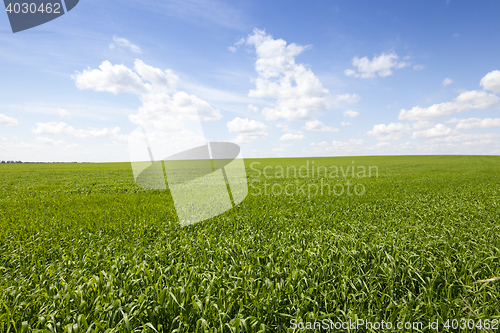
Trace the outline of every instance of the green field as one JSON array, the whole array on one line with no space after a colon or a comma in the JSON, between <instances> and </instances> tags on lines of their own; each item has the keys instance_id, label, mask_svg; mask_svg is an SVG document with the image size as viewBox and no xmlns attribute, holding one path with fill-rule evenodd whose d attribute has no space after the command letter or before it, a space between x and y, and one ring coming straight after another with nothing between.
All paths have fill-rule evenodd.
<instances>
[{"instance_id":1,"label":"green field","mask_svg":"<svg viewBox=\"0 0 500 333\"><path fill-rule=\"evenodd\" d=\"M236 208L206 221L180 228L169 191L145 190L135 185L129 163L101 164L0 164L0 332L26 332L40 330L47 332L206 332L269 332L286 331L292 319L302 322L330 319L334 322L362 319L374 322L422 321L457 319L500 319L500 281L472 284L478 280L500 276L500 156L404 156L398 157L353 157L245 160L249 182L253 181L248 197ZM267 174L275 176L279 166L301 166L308 162L316 166L343 167L334 178L323 174L301 178L290 176L267 178L254 170L269 166ZM327 184L346 189L341 195L322 193L308 195L307 186ZM378 174L362 177L344 171L351 166L377 166ZM307 193L279 194L278 189L297 182L305 187ZM347 182L358 187L358 195L347 193ZM264 180L270 185L265 196ZM363 327L356 332L370 331Z\"/></svg>"}]
</instances>

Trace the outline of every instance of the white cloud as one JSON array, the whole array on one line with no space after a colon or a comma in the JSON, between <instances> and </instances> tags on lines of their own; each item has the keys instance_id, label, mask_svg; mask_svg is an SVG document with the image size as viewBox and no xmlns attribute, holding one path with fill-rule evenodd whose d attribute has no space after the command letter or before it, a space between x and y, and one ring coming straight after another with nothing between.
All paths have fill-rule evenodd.
<instances>
[{"instance_id":1,"label":"white cloud","mask_svg":"<svg viewBox=\"0 0 500 333\"><path fill-rule=\"evenodd\" d=\"M288 151L288 148L294 146L291 144L279 144L281 145L277 148L272 149L272 152L283 152Z\"/></svg>"},{"instance_id":2,"label":"white cloud","mask_svg":"<svg viewBox=\"0 0 500 333\"><path fill-rule=\"evenodd\" d=\"M79 138L83 139L92 138L115 138L122 139L119 127L98 129L94 128L87 129L85 130L81 129L77 129L63 122L49 122L47 123L36 123L36 127L32 131L33 133L38 135L49 134L55 135L62 134L70 135Z\"/></svg>"},{"instance_id":3,"label":"white cloud","mask_svg":"<svg viewBox=\"0 0 500 333\"><path fill-rule=\"evenodd\" d=\"M246 38L241 38L241 39L237 41L234 45L235 46L229 46L228 48L232 53L233 51L233 53L237 51L238 47L246 42Z\"/></svg>"},{"instance_id":4,"label":"white cloud","mask_svg":"<svg viewBox=\"0 0 500 333\"><path fill-rule=\"evenodd\" d=\"M351 104L356 103L362 98L357 94L352 94L346 93L344 94L338 94L335 99L334 102L335 103L346 103Z\"/></svg>"},{"instance_id":5,"label":"white cloud","mask_svg":"<svg viewBox=\"0 0 500 333\"><path fill-rule=\"evenodd\" d=\"M417 106L408 111L404 109L400 110L399 119L404 120L410 120L414 121L423 120L435 119L447 116L449 116L455 112L464 112L473 109L486 109L494 107L498 105L500 100L496 95L485 93L487 92L474 90L472 91L466 91L461 93L454 101L436 104L426 108Z\"/></svg>"},{"instance_id":6,"label":"white cloud","mask_svg":"<svg viewBox=\"0 0 500 333\"><path fill-rule=\"evenodd\" d=\"M417 65L414 65L413 68L415 70L422 70L426 67L424 65L420 65L421 64Z\"/></svg>"},{"instance_id":7,"label":"white cloud","mask_svg":"<svg viewBox=\"0 0 500 333\"><path fill-rule=\"evenodd\" d=\"M412 126L414 130L418 130L417 131L429 128L434 126L435 125L434 122L428 121L416 121L418 122L414 122Z\"/></svg>"},{"instance_id":8,"label":"white cloud","mask_svg":"<svg viewBox=\"0 0 500 333\"><path fill-rule=\"evenodd\" d=\"M500 134L487 133L479 134L471 134L455 133L450 135L442 137L437 137L427 141L428 144L449 143L472 142L474 142L494 139L495 138L499 138Z\"/></svg>"},{"instance_id":9,"label":"white cloud","mask_svg":"<svg viewBox=\"0 0 500 333\"><path fill-rule=\"evenodd\" d=\"M314 120L312 121L308 121L303 128L303 129L311 131L331 132L334 133L334 132L338 132L340 130L337 128L333 128L325 125L325 124L318 120Z\"/></svg>"},{"instance_id":10,"label":"white cloud","mask_svg":"<svg viewBox=\"0 0 500 333\"><path fill-rule=\"evenodd\" d=\"M480 109L485 109L490 108L497 105L500 99L495 95L491 94L481 91L467 91L460 94L455 100L459 103L458 107L459 111L467 110L475 108Z\"/></svg>"},{"instance_id":11,"label":"white cloud","mask_svg":"<svg viewBox=\"0 0 500 333\"><path fill-rule=\"evenodd\" d=\"M259 108L251 104L250 104L248 105L247 106L247 107L250 111L254 113L258 113L259 109Z\"/></svg>"},{"instance_id":12,"label":"white cloud","mask_svg":"<svg viewBox=\"0 0 500 333\"><path fill-rule=\"evenodd\" d=\"M462 143L462 146L467 147L473 147L484 146L488 146L490 145L495 141L491 140L480 140L478 141L469 141Z\"/></svg>"},{"instance_id":13,"label":"white cloud","mask_svg":"<svg viewBox=\"0 0 500 333\"><path fill-rule=\"evenodd\" d=\"M141 49L137 46L128 41L127 39L114 36L113 39L114 43L111 43L109 47L110 49L121 48L125 48L129 50L134 53L138 53L138 54L142 53Z\"/></svg>"},{"instance_id":14,"label":"white cloud","mask_svg":"<svg viewBox=\"0 0 500 333\"><path fill-rule=\"evenodd\" d=\"M287 42L281 39L274 39L261 30L254 29L254 33L246 38L246 45L254 45L257 56L255 66L258 76L255 80L255 89L249 91L249 97L276 99L276 103L271 107L266 107L261 111L267 120L276 120L280 118L291 120L305 120L310 119L312 110L324 110L329 107L325 97L329 93L312 71L303 65L295 63L295 57L301 53L307 48L293 43L287 45Z\"/></svg>"},{"instance_id":15,"label":"white cloud","mask_svg":"<svg viewBox=\"0 0 500 333\"><path fill-rule=\"evenodd\" d=\"M3 114L0 114L0 126L14 126L19 124L18 120L12 117L7 116Z\"/></svg>"},{"instance_id":16,"label":"white cloud","mask_svg":"<svg viewBox=\"0 0 500 333\"><path fill-rule=\"evenodd\" d=\"M470 141L464 142L463 141L462 146L467 147L474 147L491 145L491 144L495 142L492 140L480 140L476 141Z\"/></svg>"},{"instance_id":17,"label":"white cloud","mask_svg":"<svg viewBox=\"0 0 500 333\"><path fill-rule=\"evenodd\" d=\"M156 92L142 96L143 105L139 109L139 113L130 115L129 119L132 123L161 130L178 131L183 129L183 121L195 121L199 118L204 121L215 120L222 118L218 110L214 110L207 102L185 92L181 91L171 95L165 92Z\"/></svg>"},{"instance_id":18,"label":"white cloud","mask_svg":"<svg viewBox=\"0 0 500 333\"><path fill-rule=\"evenodd\" d=\"M305 137L303 134L299 134L287 133L280 137L280 141L296 141L305 139Z\"/></svg>"},{"instance_id":19,"label":"white cloud","mask_svg":"<svg viewBox=\"0 0 500 333\"><path fill-rule=\"evenodd\" d=\"M351 152L357 149L364 144L364 140L360 139L348 139L350 140L339 141L335 140L333 141L331 146L327 148L327 151L342 151Z\"/></svg>"},{"instance_id":20,"label":"white cloud","mask_svg":"<svg viewBox=\"0 0 500 333\"><path fill-rule=\"evenodd\" d=\"M37 136L36 141L43 143L44 143L55 146L59 146L65 144L65 141L61 140L55 140L50 138L44 137L38 137Z\"/></svg>"},{"instance_id":21,"label":"white cloud","mask_svg":"<svg viewBox=\"0 0 500 333\"><path fill-rule=\"evenodd\" d=\"M263 132L268 128L264 123L246 118L244 119L238 117L233 120L227 123L227 126L230 133L248 133Z\"/></svg>"},{"instance_id":22,"label":"white cloud","mask_svg":"<svg viewBox=\"0 0 500 333\"><path fill-rule=\"evenodd\" d=\"M389 142L381 142L377 143L374 147L377 148L386 148L392 146Z\"/></svg>"},{"instance_id":23,"label":"white cloud","mask_svg":"<svg viewBox=\"0 0 500 333\"><path fill-rule=\"evenodd\" d=\"M351 124L348 122L341 122L342 127L343 126L347 126Z\"/></svg>"},{"instance_id":24,"label":"white cloud","mask_svg":"<svg viewBox=\"0 0 500 333\"><path fill-rule=\"evenodd\" d=\"M346 69L344 72L344 73L346 76L350 76L359 77L359 74L355 73L357 72L351 69Z\"/></svg>"},{"instance_id":25,"label":"white cloud","mask_svg":"<svg viewBox=\"0 0 500 333\"><path fill-rule=\"evenodd\" d=\"M331 154L332 152L341 154L346 153L346 154L359 153L363 146L365 141L361 139L350 139L348 140L335 140L330 143L323 141L319 143L311 143L312 148L311 150L316 153L321 154Z\"/></svg>"},{"instance_id":26,"label":"white cloud","mask_svg":"<svg viewBox=\"0 0 500 333\"><path fill-rule=\"evenodd\" d=\"M268 134L266 131L267 127L264 123L254 120L250 120L247 118L242 119L238 117L226 124L230 133L238 133L238 136L233 140L237 143L247 143L254 140L259 139L264 139Z\"/></svg>"},{"instance_id":27,"label":"white cloud","mask_svg":"<svg viewBox=\"0 0 500 333\"><path fill-rule=\"evenodd\" d=\"M291 128L289 126L287 123L278 123L275 127L281 128L286 134L280 137L281 142L282 141L293 140L301 140L305 139L305 136L304 136L302 131L298 131Z\"/></svg>"},{"instance_id":28,"label":"white cloud","mask_svg":"<svg viewBox=\"0 0 500 333\"><path fill-rule=\"evenodd\" d=\"M135 60L134 71L123 65L113 65L108 61L104 61L97 69L84 71L73 76L79 89L92 89L96 91L107 91L115 94L128 92L139 95L143 104L139 109L139 113L130 115L129 119L132 123L146 127L160 130L183 131L183 120L195 120L199 118L205 121L223 118L218 109L213 109L207 102L185 92L176 90L176 86L179 79L171 70L161 70L148 65L140 60Z\"/></svg>"},{"instance_id":29,"label":"white cloud","mask_svg":"<svg viewBox=\"0 0 500 333\"><path fill-rule=\"evenodd\" d=\"M442 84L445 88L446 86L452 84L454 81L453 80L449 78L445 78L442 83Z\"/></svg>"},{"instance_id":30,"label":"white cloud","mask_svg":"<svg viewBox=\"0 0 500 333\"><path fill-rule=\"evenodd\" d=\"M490 72L483 77L480 82L480 85L486 90L488 90L496 93L500 93L500 72L499 70L495 70L491 72Z\"/></svg>"},{"instance_id":31,"label":"white cloud","mask_svg":"<svg viewBox=\"0 0 500 333\"><path fill-rule=\"evenodd\" d=\"M367 57L359 58L355 56L352 61L352 65L357 67L357 72L351 69L347 69L345 72L345 75L349 76L365 78L374 78L377 74L381 77L384 77L392 75L392 69L397 69L402 68L408 65L407 63L403 62L397 62L398 57L394 52L389 54L383 53L379 56L374 56L371 62Z\"/></svg>"},{"instance_id":32,"label":"white cloud","mask_svg":"<svg viewBox=\"0 0 500 333\"><path fill-rule=\"evenodd\" d=\"M153 67L146 64L142 61L137 59L134 64L134 70L141 76L143 80L150 82L153 85L151 86L144 84L153 91L157 90L169 92L173 92L176 91L176 85L179 80L178 76L174 74L172 70L168 69L164 71L158 68Z\"/></svg>"},{"instance_id":33,"label":"white cloud","mask_svg":"<svg viewBox=\"0 0 500 333\"><path fill-rule=\"evenodd\" d=\"M280 123L276 124L277 129L278 128L282 128L283 131L288 133L289 132L293 132L292 128L291 130L288 124L286 123Z\"/></svg>"},{"instance_id":34,"label":"white cloud","mask_svg":"<svg viewBox=\"0 0 500 333\"><path fill-rule=\"evenodd\" d=\"M70 113L66 110L62 108L58 108L57 111L58 115L62 118L68 118L70 117Z\"/></svg>"},{"instance_id":35,"label":"white cloud","mask_svg":"<svg viewBox=\"0 0 500 333\"><path fill-rule=\"evenodd\" d=\"M325 147L329 145L330 144L326 141L321 141L323 142L316 143L312 143L309 145L314 146Z\"/></svg>"},{"instance_id":36,"label":"white cloud","mask_svg":"<svg viewBox=\"0 0 500 333\"><path fill-rule=\"evenodd\" d=\"M381 124L375 125L372 130L367 133L369 136L376 137L378 141L389 141L400 140L401 136L408 132L412 128L408 124L398 123L390 123L389 125Z\"/></svg>"},{"instance_id":37,"label":"white cloud","mask_svg":"<svg viewBox=\"0 0 500 333\"><path fill-rule=\"evenodd\" d=\"M92 70L89 68L80 73L73 75L77 88L82 90L86 89L90 89L101 92L110 92L114 94L125 93L132 93L140 95L148 93L151 89L150 85L143 82L139 75L123 65L113 65L108 61L104 61L99 67L99 69Z\"/></svg>"},{"instance_id":38,"label":"white cloud","mask_svg":"<svg viewBox=\"0 0 500 333\"><path fill-rule=\"evenodd\" d=\"M412 136L413 139L426 138L430 138L449 135L456 133L450 128L449 128L442 124L438 124L433 127L428 129L427 129L419 131L415 131Z\"/></svg>"},{"instance_id":39,"label":"white cloud","mask_svg":"<svg viewBox=\"0 0 500 333\"><path fill-rule=\"evenodd\" d=\"M457 123L456 128L457 129L474 129L487 128L500 127L500 118L493 118L495 119L489 118L481 119L477 118L459 119L451 119L446 123Z\"/></svg>"},{"instance_id":40,"label":"white cloud","mask_svg":"<svg viewBox=\"0 0 500 333\"><path fill-rule=\"evenodd\" d=\"M345 117L349 117L353 118L358 116L359 114L360 113L355 111L349 110L348 111L344 111L343 113Z\"/></svg>"}]
</instances>

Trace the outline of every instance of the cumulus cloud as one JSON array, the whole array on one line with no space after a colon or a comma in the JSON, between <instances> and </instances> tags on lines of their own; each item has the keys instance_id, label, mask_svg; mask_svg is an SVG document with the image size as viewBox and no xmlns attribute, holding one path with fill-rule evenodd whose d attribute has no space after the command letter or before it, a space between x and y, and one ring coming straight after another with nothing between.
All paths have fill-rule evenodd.
<instances>
[{"instance_id":1,"label":"cumulus cloud","mask_svg":"<svg viewBox=\"0 0 500 333\"><path fill-rule=\"evenodd\" d=\"M123 65L112 65L109 61L105 61L96 69L88 69L73 76L78 88L109 92L116 94L121 93L130 93L138 95L143 102L138 114L129 115L129 119L132 123L159 130L180 131L184 130L182 121L200 119L205 121L223 118L218 109L213 109L206 101L182 91L177 91L176 87L179 79L171 70L162 70L148 65L136 59L133 70Z\"/></svg>"},{"instance_id":2,"label":"cumulus cloud","mask_svg":"<svg viewBox=\"0 0 500 333\"><path fill-rule=\"evenodd\" d=\"M500 134L487 133L481 134L471 134L455 133L450 135L439 137L433 138L427 141L428 144L452 143L469 142L469 144L475 142L479 142L487 140L491 140L500 136Z\"/></svg>"},{"instance_id":3,"label":"cumulus cloud","mask_svg":"<svg viewBox=\"0 0 500 333\"><path fill-rule=\"evenodd\" d=\"M293 132L293 131L289 126L287 123L280 123L276 124L277 129L278 128L283 128L281 129L285 132Z\"/></svg>"},{"instance_id":4,"label":"cumulus cloud","mask_svg":"<svg viewBox=\"0 0 500 333\"><path fill-rule=\"evenodd\" d=\"M329 145L330 144L326 141L321 141L323 142L316 143L312 143L309 145L314 146L325 147Z\"/></svg>"},{"instance_id":5,"label":"cumulus cloud","mask_svg":"<svg viewBox=\"0 0 500 333\"><path fill-rule=\"evenodd\" d=\"M500 93L500 71L498 70L493 70L495 71L490 72L483 77L480 82L480 84L483 88L483 89L491 91L496 93Z\"/></svg>"},{"instance_id":6,"label":"cumulus cloud","mask_svg":"<svg viewBox=\"0 0 500 333\"><path fill-rule=\"evenodd\" d=\"M346 93L344 94L338 94L335 99L334 102L334 103L338 104L339 103L347 103L349 104L356 103L362 98L357 94L352 94Z\"/></svg>"},{"instance_id":7,"label":"cumulus cloud","mask_svg":"<svg viewBox=\"0 0 500 333\"><path fill-rule=\"evenodd\" d=\"M142 50L137 46L128 41L126 38L121 38L114 36L113 38L113 42L109 46L110 49L123 48L127 49L134 53L138 53L138 54L142 53Z\"/></svg>"},{"instance_id":8,"label":"cumulus cloud","mask_svg":"<svg viewBox=\"0 0 500 333\"><path fill-rule=\"evenodd\" d=\"M466 91L462 93L456 98L453 101L436 104L429 107L422 107L416 106L409 110L402 109L399 115L399 119L404 120L410 120L414 121L423 120L435 119L452 115L455 112L464 112L473 109L486 109L498 106L500 100L496 95L487 93L483 91L471 90L473 91Z\"/></svg>"},{"instance_id":9,"label":"cumulus cloud","mask_svg":"<svg viewBox=\"0 0 500 333\"><path fill-rule=\"evenodd\" d=\"M426 67L424 65L420 65L421 64L417 65L414 65L413 68L415 70L422 70Z\"/></svg>"},{"instance_id":10,"label":"cumulus cloud","mask_svg":"<svg viewBox=\"0 0 500 333\"><path fill-rule=\"evenodd\" d=\"M343 126L347 126L351 124L348 122L341 122L342 127Z\"/></svg>"},{"instance_id":11,"label":"cumulus cloud","mask_svg":"<svg viewBox=\"0 0 500 333\"><path fill-rule=\"evenodd\" d=\"M445 78L442 83L442 84L445 88L446 86L452 84L454 81L453 80L449 78Z\"/></svg>"},{"instance_id":12,"label":"cumulus cloud","mask_svg":"<svg viewBox=\"0 0 500 333\"><path fill-rule=\"evenodd\" d=\"M114 94L124 93L145 94L149 92L151 88L151 86L143 82L139 75L123 65L113 65L108 61L104 61L99 67L99 69L92 70L89 68L81 73L73 75L77 88L82 90L89 89L101 92L110 92Z\"/></svg>"},{"instance_id":13,"label":"cumulus cloud","mask_svg":"<svg viewBox=\"0 0 500 333\"><path fill-rule=\"evenodd\" d=\"M179 79L177 75L176 75L169 69L162 71L161 69L153 67L144 63L144 62L140 60L136 60L134 64L134 70L141 76L143 80L150 82L152 84L151 86L144 84L152 91L160 91L173 92L176 90L176 86Z\"/></svg>"},{"instance_id":14,"label":"cumulus cloud","mask_svg":"<svg viewBox=\"0 0 500 333\"><path fill-rule=\"evenodd\" d=\"M337 132L340 130L337 128L333 128L326 125L320 121L318 120L314 120L312 121L308 121L303 128L303 129L311 131L330 132Z\"/></svg>"},{"instance_id":15,"label":"cumulus cloud","mask_svg":"<svg viewBox=\"0 0 500 333\"><path fill-rule=\"evenodd\" d=\"M255 89L250 90L249 97L277 99L274 107L266 107L261 111L267 120L276 120L281 118L291 120L310 120L312 110L324 110L328 108L326 97L329 93L312 71L301 64L295 63L295 57L308 48L293 43L289 44L283 39L275 39L262 30L256 29L246 39L246 44L254 46L257 57L255 66L258 76L255 80Z\"/></svg>"},{"instance_id":16,"label":"cumulus cloud","mask_svg":"<svg viewBox=\"0 0 500 333\"><path fill-rule=\"evenodd\" d=\"M351 139L347 140L339 141L341 140L335 140L333 141L331 146L327 148L327 151L343 151L350 152L354 151L363 145L365 141L361 139Z\"/></svg>"},{"instance_id":17,"label":"cumulus cloud","mask_svg":"<svg viewBox=\"0 0 500 333\"><path fill-rule=\"evenodd\" d=\"M264 123L246 118L244 119L238 117L233 120L227 123L227 126L230 133L248 133L263 132L268 128Z\"/></svg>"},{"instance_id":18,"label":"cumulus cloud","mask_svg":"<svg viewBox=\"0 0 500 333\"><path fill-rule=\"evenodd\" d=\"M345 117L349 117L353 118L358 116L359 114L360 113L355 111L349 110L348 111L344 111L343 113Z\"/></svg>"},{"instance_id":19,"label":"cumulus cloud","mask_svg":"<svg viewBox=\"0 0 500 333\"><path fill-rule=\"evenodd\" d=\"M399 140L401 137L412 128L407 124L399 123L390 123L389 125L381 124L375 125L372 130L367 133L370 136L377 138L378 141L390 141Z\"/></svg>"},{"instance_id":20,"label":"cumulus cloud","mask_svg":"<svg viewBox=\"0 0 500 333\"><path fill-rule=\"evenodd\" d=\"M434 126L435 125L434 122L428 121L417 121L412 124L413 129L418 131L421 130L429 128Z\"/></svg>"},{"instance_id":21,"label":"cumulus cloud","mask_svg":"<svg viewBox=\"0 0 500 333\"><path fill-rule=\"evenodd\" d=\"M280 137L280 141L297 141L305 139L305 137L303 134L299 134L287 133Z\"/></svg>"},{"instance_id":22,"label":"cumulus cloud","mask_svg":"<svg viewBox=\"0 0 500 333\"><path fill-rule=\"evenodd\" d=\"M352 153L359 152L363 147L365 141L361 139L351 139L347 140L335 140L330 143L325 141L317 143L311 143L312 148L310 149L314 152L319 154L323 154L327 153L331 154L332 152L341 154L346 153L350 154Z\"/></svg>"},{"instance_id":23,"label":"cumulus cloud","mask_svg":"<svg viewBox=\"0 0 500 333\"><path fill-rule=\"evenodd\" d=\"M3 114L0 114L0 126L15 126L19 124L18 120L12 117L7 116Z\"/></svg>"},{"instance_id":24,"label":"cumulus cloud","mask_svg":"<svg viewBox=\"0 0 500 333\"><path fill-rule=\"evenodd\" d=\"M114 138L121 139L119 127L98 129L97 128L83 129L77 129L63 122L49 122L47 123L36 123L36 127L32 129L33 133L38 135L49 134L55 135L62 134L70 135L79 138L83 139L92 138Z\"/></svg>"},{"instance_id":25,"label":"cumulus cloud","mask_svg":"<svg viewBox=\"0 0 500 333\"><path fill-rule=\"evenodd\" d=\"M500 118L487 118L483 119L475 118L461 119L457 119L453 118L455 119L451 119L446 123L457 123L456 128L457 129L474 129L487 128L500 127Z\"/></svg>"},{"instance_id":26,"label":"cumulus cloud","mask_svg":"<svg viewBox=\"0 0 500 333\"><path fill-rule=\"evenodd\" d=\"M438 124L433 127L428 129L427 129L419 131L415 131L412 136L413 139L426 138L430 138L449 135L456 133L450 128L449 128L442 124Z\"/></svg>"},{"instance_id":27,"label":"cumulus cloud","mask_svg":"<svg viewBox=\"0 0 500 333\"><path fill-rule=\"evenodd\" d=\"M352 61L352 65L357 67L357 71L350 69L345 70L345 75L349 76L365 78L372 78L376 76L384 77L392 75L392 70L402 68L408 65L407 63L403 62L398 62L398 57L396 53L392 52L393 53L383 53L379 56L374 56L371 61L366 57L360 58L357 56L354 57Z\"/></svg>"},{"instance_id":28,"label":"cumulus cloud","mask_svg":"<svg viewBox=\"0 0 500 333\"><path fill-rule=\"evenodd\" d=\"M238 117L226 124L230 133L237 133L238 135L234 140L234 142L239 143L247 143L254 140L259 139L264 139L268 134L266 131L267 127L264 123L254 120L250 120L247 118L242 119Z\"/></svg>"}]
</instances>

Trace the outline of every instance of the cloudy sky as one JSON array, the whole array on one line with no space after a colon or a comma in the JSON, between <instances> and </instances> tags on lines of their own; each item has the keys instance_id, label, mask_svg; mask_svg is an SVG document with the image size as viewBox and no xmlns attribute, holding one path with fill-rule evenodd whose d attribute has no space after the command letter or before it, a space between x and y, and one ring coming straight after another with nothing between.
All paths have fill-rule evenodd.
<instances>
[{"instance_id":1,"label":"cloudy sky","mask_svg":"<svg viewBox=\"0 0 500 333\"><path fill-rule=\"evenodd\" d=\"M228 141L240 144L244 157L378 155L411 154L500 154L500 26L498 1L475 2L448 0L410 1L322 1L120 0L84 0L70 12L51 22L24 32L12 34L6 12L0 17L0 160L47 161L129 161L128 136L139 126L170 133L189 146L189 142ZM199 120L203 132L197 138L185 128L185 122Z\"/></svg>"}]
</instances>

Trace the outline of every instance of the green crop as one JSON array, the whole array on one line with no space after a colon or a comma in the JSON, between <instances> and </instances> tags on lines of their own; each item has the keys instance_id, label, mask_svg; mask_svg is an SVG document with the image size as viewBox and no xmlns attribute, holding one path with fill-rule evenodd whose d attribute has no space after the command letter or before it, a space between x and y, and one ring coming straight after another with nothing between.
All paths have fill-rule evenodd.
<instances>
[{"instance_id":1,"label":"green crop","mask_svg":"<svg viewBox=\"0 0 500 333\"><path fill-rule=\"evenodd\" d=\"M289 331L291 319L301 322L329 319L335 322L362 319L374 321L443 321L454 318L500 319L500 281L473 282L500 276L500 156L408 156L404 157L365 157L245 160L249 182L253 182L246 199L235 208L209 220L186 227L180 227L169 190L144 190L135 185L129 163L94 164L0 164L0 332L266 332ZM275 177L279 167L306 165L307 160L317 166L344 166L338 177ZM347 187L347 182L365 190L362 195L307 193L308 185ZM344 170L353 166L377 166L377 176L353 177ZM305 186L305 194L291 189L296 182ZM287 186L292 195L278 194ZM266 167L269 178L257 174ZM257 186L263 191L255 196Z\"/></svg>"}]
</instances>

